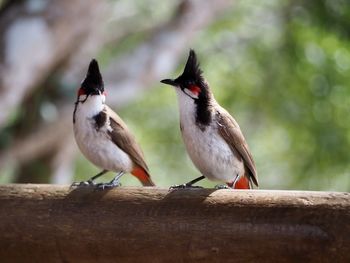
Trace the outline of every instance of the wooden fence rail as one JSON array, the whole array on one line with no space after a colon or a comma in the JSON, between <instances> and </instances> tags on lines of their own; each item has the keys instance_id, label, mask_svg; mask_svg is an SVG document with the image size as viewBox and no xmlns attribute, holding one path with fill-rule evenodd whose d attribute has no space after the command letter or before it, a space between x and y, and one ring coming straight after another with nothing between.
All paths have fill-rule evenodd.
<instances>
[{"instance_id":1,"label":"wooden fence rail","mask_svg":"<svg viewBox=\"0 0 350 263\"><path fill-rule=\"evenodd\" d=\"M254 191L201 189L168 191L167 189L151 188L120 188L103 191L97 191L91 188L80 188L72 190L68 186L46 185L1 185L0 190L0 262L239 262L350 262L350 193L252 190Z\"/></svg>"}]
</instances>

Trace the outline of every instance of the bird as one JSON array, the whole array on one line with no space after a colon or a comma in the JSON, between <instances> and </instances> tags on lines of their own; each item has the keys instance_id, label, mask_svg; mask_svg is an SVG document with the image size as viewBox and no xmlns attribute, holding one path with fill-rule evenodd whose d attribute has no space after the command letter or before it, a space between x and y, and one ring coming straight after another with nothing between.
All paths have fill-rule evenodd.
<instances>
[{"instance_id":1,"label":"bird","mask_svg":"<svg viewBox=\"0 0 350 263\"><path fill-rule=\"evenodd\" d=\"M192 185L205 178L214 181L219 181L227 184L217 187L222 188L245 189L252 189L254 185L258 186L258 180L256 167L247 143L239 126L235 119L216 101L208 83L204 77L194 50L190 49L189 55L183 73L175 79L165 79L161 80L162 83L170 85L174 87L177 95L179 108L180 128L183 140L190 159L203 175L187 183L180 185L176 185L170 188L185 188L196 187Z\"/></svg>"},{"instance_id":2,"label":"bird","mask_svg":"<svg viewBox=\"0 0 350 263\"><path fill-rule=\"evenodd\" d=\"M76 142L80 150L86 158L96 166L103 170L86 181L78 182L71 184L74 186L96 186L103 189L115 187L120 185L119 180L123 174L130 173L139 179L143 186L156 186L151 178L148 167L145 161L143 153L135 138L121 118L109 107L105 104L106 94L102 77L99 68L98 62L93 58L89 65L86 77L81 83L77 93L77 97L73 114L73 129ZM110 171L115 172L116 176L109 182L96 184L94 180Z\"/></svg>"}]
</instances>

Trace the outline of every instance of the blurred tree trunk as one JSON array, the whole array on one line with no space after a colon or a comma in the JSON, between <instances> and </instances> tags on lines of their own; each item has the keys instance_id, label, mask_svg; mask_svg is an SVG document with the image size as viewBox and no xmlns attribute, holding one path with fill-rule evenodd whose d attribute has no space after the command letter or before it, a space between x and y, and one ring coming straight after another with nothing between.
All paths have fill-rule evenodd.
<instances>
[{"instance_id":1,"label":"blurred tree trunk","mask_svg":"<svg viewBox=\"0 0 350 263\"><path fill-rule=\"evenodd\" d=\"M24 1L12 1L1 11L0 22L0 49L2 53L0 57L0 127L4 126L10 115L23 100L25 96L31 93L37 85L45 80L55 67L66 60L72 54L83 45L88 36L98 27L98 23L105 12L104 7L104 1L90 0L61 0L33 1L28 0Z\"/></svg>"}]
</instances>

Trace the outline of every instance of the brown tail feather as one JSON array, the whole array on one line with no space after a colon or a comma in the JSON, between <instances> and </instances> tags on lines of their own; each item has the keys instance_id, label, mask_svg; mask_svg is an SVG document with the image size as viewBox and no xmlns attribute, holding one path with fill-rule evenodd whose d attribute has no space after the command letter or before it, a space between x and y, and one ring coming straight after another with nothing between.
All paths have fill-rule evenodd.
<instances>
[{"instance_id":1,"label":"brown tail feather","mask_svg":"<svg viewBox=\"0 0 350 263\"><path fill-rule=\"evenodd\" d=\"M139 167L136 167L132 170L131 174L132 174L140 180L143 186L155 186L155 185L151 179L150 176L143 168Z\"/></svg>"}]
</instances>

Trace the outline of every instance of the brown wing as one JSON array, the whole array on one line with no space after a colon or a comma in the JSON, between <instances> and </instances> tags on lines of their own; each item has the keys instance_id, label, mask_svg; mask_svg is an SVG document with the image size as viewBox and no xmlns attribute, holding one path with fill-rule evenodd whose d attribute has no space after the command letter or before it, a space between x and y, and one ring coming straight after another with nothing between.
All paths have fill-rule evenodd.
<instances>
[{"instance_id":1,"label":"brown wing","mask_svg":"<svg viewBox=\"0 0 350 263\"><path fill-rule=\"evenodd\" d=\"M110 125L112 129L109 133L113 142L121 149L128 154L134 163L139 167L143 168L148 174L149 172L147 164L145 162L143 153L140 147L137 143L132 133L128 129L126 125L120 117L112 110L106 105L103 111L108 117L109 115Z\"/></svg>"},{"instance_id":2,"label":"brown wing","mask_svg":"<svg viewBox=\"0 0 350 263\"><path fill-rule=\"evenodd\" d=\"M228 112L224 109L220 107L216 114L216 119L218 126L219 132L224 139L229 145L234 154L237 154L243 159L246 169L248 169L249 180L253 181L256 186L258 186L257 172L254 161L247 144L238 124Z\"/></svg>"}]
</instances>

